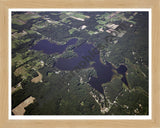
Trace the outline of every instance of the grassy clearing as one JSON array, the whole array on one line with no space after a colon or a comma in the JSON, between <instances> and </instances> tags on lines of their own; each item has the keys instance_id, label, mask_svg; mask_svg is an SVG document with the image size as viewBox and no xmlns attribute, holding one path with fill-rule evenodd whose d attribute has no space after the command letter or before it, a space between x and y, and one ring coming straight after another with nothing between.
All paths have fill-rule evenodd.
<instances>
[{"instance_id":1,"label":"grassy clearing","mask_svg":"<svg viewBox=\"0 0 160 128\"><path fill-rule=\"evenodd\" d=\"M73 34L74 31L78 31L77 30L76 28L73 28L68 31L70 32L68 33Z\"/></svg>"},{"instance_id":2,"label":"grassy clearing","mask_svg":"<svg viewBox=\"0 0 160 128\"><path fill-rule=\"evenodd\" d=\"M12 24L23 25L29 20L31 19L35 19L41 17L37 14L33 13L23 13L25 14L14 15L14 17L12 19Z\"/></svg>"},{"instance_id":3,"label":"grassy clearing","mask_svg":"<svg viewBox=\"0 0 160 128\"><path fill-rule=\"evenodd\" d=\"M31 82L36 83L43 81L42 80L42 76L43 77L41 73L37 71L38 75L38 76L32 79Z\"/></svg>"},{"instance_id":4,"label":"grassy clearing","mask_svg":"<svg viewBox=\"0 0 160 128\"><path fill-rule=\"evenodd\" d=\"M30 104L34 102L35 98L31 96L28 98L20 104L15 108L11 111L16 115L24 115L25 111L25 107L26 107Z\"/></svg>"}]
</instances>

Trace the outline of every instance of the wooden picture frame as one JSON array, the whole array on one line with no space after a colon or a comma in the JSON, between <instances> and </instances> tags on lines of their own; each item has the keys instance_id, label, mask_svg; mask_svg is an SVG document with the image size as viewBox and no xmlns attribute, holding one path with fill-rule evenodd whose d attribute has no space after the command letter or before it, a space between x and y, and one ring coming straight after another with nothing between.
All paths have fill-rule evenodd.
<instances>
[{"instance_id":1,"label":"wooden picture frame","mask_svg":"<svg viewBox=\"0 0 160 128\"><path fill-rule=\"evenodd\" d=\"M0 82L1 87L0 90L0 102L1 100L0 109L0 127L5 128L9 128L13 127L18 128L23 128L45 127L49 128L54 127L70 128L74 127L78 128L85 127L89 128L92 127L99 127L104 128L109 127L122 128L126 127L147 128L156 128L160 127L160 121L159 117L160 113L160 90L159 83L160 85L159 74L160 69L159 66L159 47L158 43L160 40L159 34L160 34L159 28L160 24L160 18L158 17L160 13L160 4L159 0L145 0L137 1L139 0L131 1L126 0L114 1L107 0L105 1L98 1L90 0L92 1L76 0L72 1L60 0L55 0L51 1L47 0L43 1L43 0L30 1L21 0L23 1L18 0L14 1L9 0L5 1L4 0L0 0ZM151 8L152 10L152 48L152 98L152 120L120 120L122 119L114 120L9 120L8 101L9 97L8 93L9 75L9 64L8 57L9 57L8 53L9 45L8 46L9 38L9 29L8 31L9 23L8 17L10 7L11 8L67 8Z\"/></svg>"}]
</instances>

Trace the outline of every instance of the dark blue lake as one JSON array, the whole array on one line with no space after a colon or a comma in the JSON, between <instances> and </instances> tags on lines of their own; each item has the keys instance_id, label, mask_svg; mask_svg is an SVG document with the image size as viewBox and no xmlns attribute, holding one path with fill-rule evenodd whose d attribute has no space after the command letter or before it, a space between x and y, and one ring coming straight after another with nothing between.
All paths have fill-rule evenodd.
<instances>
[{"instance_id":1,"label":"dark blue lake","mask_svg":"<svg viewBox=\"0 0 160 128\"><path fill-rule=\"evenodd\" d=\"M91 44L88 44L84 42L83 44L76 48L74 48L74 51L77 55L77 57L67 58L59 58L56 63L55 65L58 69L63 70L69 70L71 71L81 69L83 68L94 67L97 73L97 78L93 77L92 76L90 80L88 83L94 88L98 91L103 94L104 93L103 89L101 85L104 83L109 82L111 79L113 74L112 71L112 66L110 63L106 62L106 65L102 64L100 61L99 51ZM67 47L67 46L72 45L76 43L78 39L75 38L70 40L64 45L59 45L51 43L50 42L46 40L42 40L40 41L34 46L30 49L39 50L40 50L47 54L57 53L61 53L64 52ZM89 62L93 61L95 62L91 65L90 66Z\"/></svg>"},{"instance_id":2,"label":"dark blue lake","mask_svg":"<svg viewBox=\"0 0 160 128\"><path fill-rule=\"evenodd\" d=\"M126 75L127 67L124 65L120 65L117 69L117 71L118 73L123 75L122 79L121 79L128 87L128 81L127 83Z\"/></svg>"},{"instance_id":3,"label":"dark blue lake","mask_svg":"<svg viewBox=\"0 0 160 128\"><path fill-rule=\"evenodd\" d=\"M58 45L54 43L51 43L47 40L42 40L40 41L35 45L30 49L38 50L42 51L47 54L58 53L63 53L65 50L67 46L71 45L76 43L78 39L74 38L70 40L66 43L68 44L62 45Z\"/></svg>"}]
</instances>

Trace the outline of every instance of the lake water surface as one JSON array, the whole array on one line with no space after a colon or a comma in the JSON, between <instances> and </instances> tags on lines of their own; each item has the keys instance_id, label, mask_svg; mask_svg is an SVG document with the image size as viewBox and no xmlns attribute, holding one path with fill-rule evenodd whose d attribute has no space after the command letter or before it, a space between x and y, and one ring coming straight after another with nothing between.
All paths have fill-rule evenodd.
<instances>
[{"instance_id":1,"label":"lake water surface","mask_svg":"<svg viewBox=\"0 0 160 128\"><path fill-rule=\"evenodd\" d=\"M86 68L90 67L94 67L97 73L97 77L91 77L91 78L88 83L94 88L98 91L103 94L104 93L103 89L101 85L104 83L109 82L111 79L113 74L112 70L112 66L110 63L106 62L106 65L102 64L100 61L99 51L91 44L88 44L84 42L83 44L76 48L74 48L74 51L77 55L77 57L67 58L59 58L56 63L55 65L58 69L63 70L68 70L72 71L78 69ZM79 39L74 38L70 40L64 45L58 45L54 43L50 43L50 42L46 40L42 40L40 41L34 46L30 49L39 50L40 50L47 54L58 53L63 53L68 46L71 45L75 44L78 40ZM93 62L94 60L94 62L91 66L90 64L91 60ZM124 67L123 67L118 70L122 71Z\"/></svg>"}]
</instances>

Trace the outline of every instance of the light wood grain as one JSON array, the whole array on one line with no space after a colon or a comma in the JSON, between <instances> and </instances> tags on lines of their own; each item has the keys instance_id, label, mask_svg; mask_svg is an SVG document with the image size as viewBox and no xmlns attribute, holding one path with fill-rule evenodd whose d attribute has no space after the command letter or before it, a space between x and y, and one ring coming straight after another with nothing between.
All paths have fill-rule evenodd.
<instances>
[{"instance_id":1,"label":"light wood grain","mask_svg":"<svg viewBox=\"0 0 160 128\"><path fill-rule=\"evenodd\" d=\"M53 127L60 128L160 128L160 83L160 49L159 51L160 45L160 1L158 0L100 0L44 0L0 0L0 128L55 128ZM57 120L8 120L8 9L11 8L152 8L152 120L95 120L67 120L63 121Z\"/></svg>"}]
</instances>

